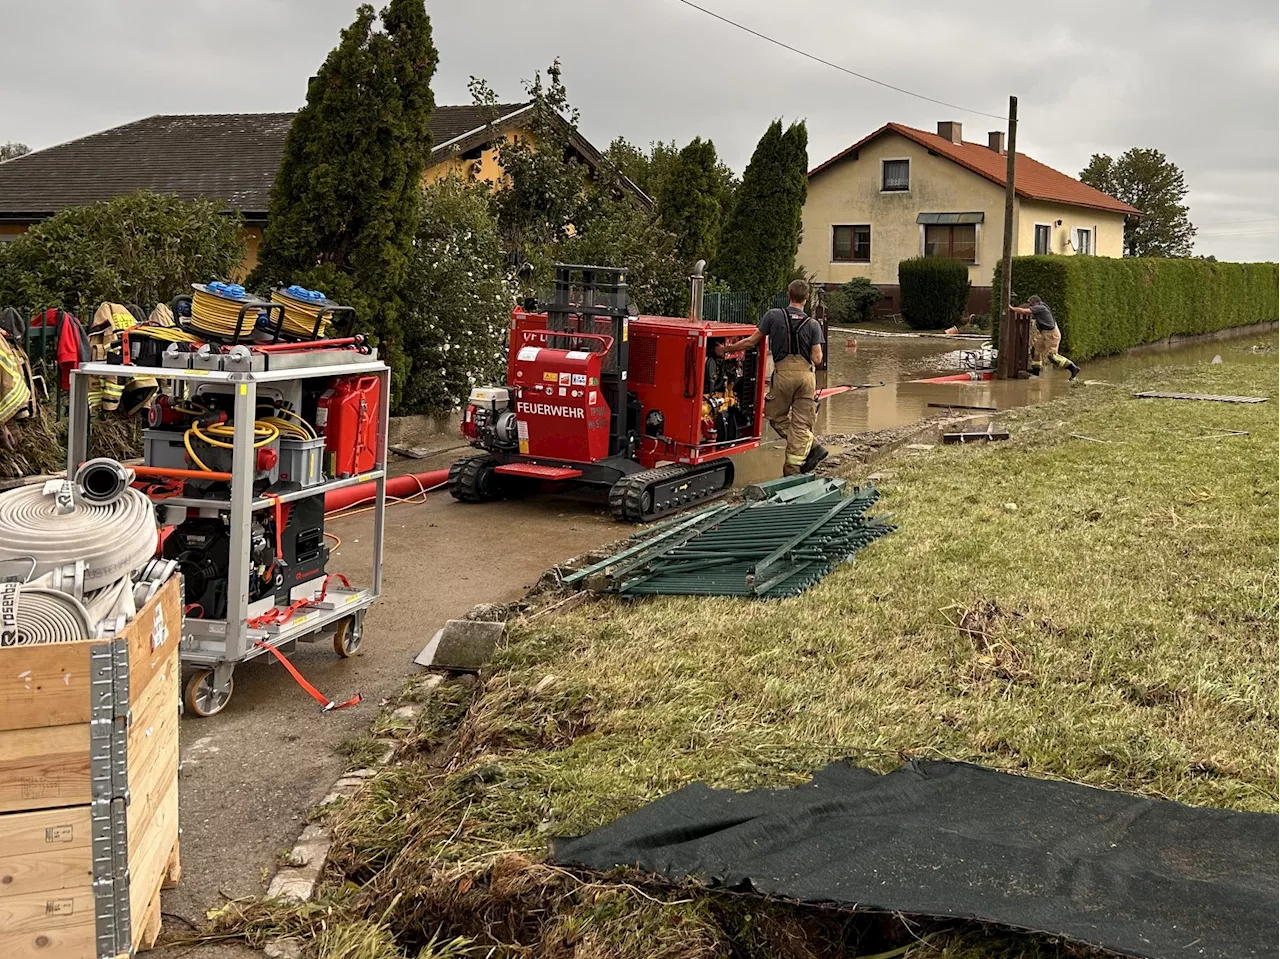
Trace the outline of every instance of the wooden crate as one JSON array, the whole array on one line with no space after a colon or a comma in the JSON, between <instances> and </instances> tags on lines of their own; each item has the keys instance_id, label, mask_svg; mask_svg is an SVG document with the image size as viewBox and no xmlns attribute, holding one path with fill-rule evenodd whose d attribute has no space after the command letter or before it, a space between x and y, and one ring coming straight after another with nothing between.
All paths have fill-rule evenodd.
<instances>
[{"instance_id":1,"label":"wooden crate","mask_svg":"<svg viewBox=\"0 0 1280 959\"><path fill-rule=\"evenodd\" d=\"M178 729L180 698L181 587L175 576L147 603L126 629L115 639L0 649L0 955L7 959L93 959L141 951L154 943L160 924L159 890L178 879Z\"/></svg>"}]
</instances>

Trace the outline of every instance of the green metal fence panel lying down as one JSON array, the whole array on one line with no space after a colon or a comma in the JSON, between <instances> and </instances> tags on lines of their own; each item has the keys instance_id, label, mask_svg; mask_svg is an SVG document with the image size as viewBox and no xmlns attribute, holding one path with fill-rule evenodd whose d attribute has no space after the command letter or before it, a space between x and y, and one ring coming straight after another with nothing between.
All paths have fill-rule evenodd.
<instances>
[{"instance_id":1,"label":"green metal fence panel lying down","mask_svg":"<svg viewBox=\"0 0 1280 959\"><path fill-rule=\"evenodd\" d=\"M866 513L880 496L873 486L856 488L846 497L844 481L803 476L774 481L747 488L745 502L738 505L719 503L634 535L639 541L613 556L563 577L566 585L585 581L589 588L626 595L705 595L777 598L798 595L875 539L895 529L886 516L868 517Z\"/></svg>"}]
</instances>

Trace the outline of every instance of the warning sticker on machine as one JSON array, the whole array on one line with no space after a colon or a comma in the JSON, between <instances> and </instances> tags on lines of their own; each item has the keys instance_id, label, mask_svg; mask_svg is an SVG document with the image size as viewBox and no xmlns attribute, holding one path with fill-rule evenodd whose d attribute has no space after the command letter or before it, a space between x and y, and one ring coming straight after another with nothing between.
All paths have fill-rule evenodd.
<instances>
[{"instance_id":1,"label":"warning sticker on machine","mask_svg":"<svg viewBox=\"0 0 1280 959\"><path fill-rule=\"evenodd\" d=\"M588 404L594 406L597 402L597 393L594 389L588 393Z\"/></svg>"},{"instance_id":2,"label":"warning sticker on machine","mask_svg":"<svg viewBox=\"0 0 1280 959\"><path fill-rule=\"evenodd\" d=\"M558 374L554 372L549 371L543 373L543 377L544 381L550 382L554 383L558 381Z\"/></svg>"},{"instance_id":3,"label":"warning sticker on machine","mask_svg":"<svg viewBox=\"0 0 1280 959\"><path fill-rule=\"evenodd\" d=\"M528 425L525 421L517 420L517 426L518 442L519 452L523 455L528 455L529 451L529 432Z\"/></svg>"},{"instance_id":4,"label":"warning sticker on machine","mask_svg":"<svg viewBox=\"0 0 1280 959\"><path fill-rule=\"evenodd\" d=\"M586 386L586 374L572 374L572 386Z\"/></svg>"},{"instance_id":5,"label":"warning sticker on machine","mask_svg":"<svg viewBox=\"0 0 1280 959\"><path fill-rule=\"evenodd\" d=\"M536 359L540 352L540 347L527 346L522 348L518 351L517 358L521 361L532 361Z\"/></svg>"},{"instance_id":6,"label":"warning sticker on machine","mask_svg":"<svg viewBox=\"0 0 1280 959\"><path fill-rule=\"evenodd\" d=\"M562 372L558 374L558 383L562 386L569 386L571 382L571 374L567 372Z\"/></svg>"}]
</instances>

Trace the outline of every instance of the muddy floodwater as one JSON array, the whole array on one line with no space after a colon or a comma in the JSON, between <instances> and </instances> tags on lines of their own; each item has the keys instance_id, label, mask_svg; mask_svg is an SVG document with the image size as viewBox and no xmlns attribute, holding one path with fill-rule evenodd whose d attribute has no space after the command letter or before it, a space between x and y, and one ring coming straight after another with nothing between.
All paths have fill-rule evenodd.
<instances>
[{"instance_id":1,"label":"muddy floodwater","mask_svg":"<svg viewBox=\"0 0 1280 959\"><path fill-rule=\"evenodd\" d=\"M826 385L883 383L886 385L836 396L822 404L817 425L818 434L848 434L902 427L943 411L937 406L988 407L1001 410L1043 402L1073 388L1066 372L1051 368L1029 380L987 381L956 383L917 383L911 381L965 370L967 357L956 353L981 350L981 340L955 341L937 338L867 337L831 332ZM1253 348L1276 350L1277 334L1273 333L1144 348L1117 356L1101 358L1082 364L1081 380L1119 380L1135 370L1159 365L1209 363L1219 354L1225 362L1247 361Z\"/></svg>"},{"instance_id":2,"label":"muddy floodwater","mask_svg":"<svg viewBox=\"0 0 1280 959\"><path fill-rule=\"evenodd\" d=\"M1144 347L1118 356L1099 358L1082 364L1081 385L1071 386L1067 372L1052 368L1027 380L921 383L916 380L966 371L981 361L982 339L930 337L868 336L832 331L828 343L829 370L819 374L819 387L855 384L873 387L835 396L822 403L816 425L817 435L848 435L902 429L922 420L952 411L958 415L983 412L983 408L1003 410L1044 402L1072 389L1089 388L1087 381L1119 381L1133 371L1154 366L1207 364L1220 355L1224 363L1260 362L1277 349L1277 332L1251 333L1229 338ZM766 423L765 432L770 442L762 449L735 457L735 485L743 485L780 475L782 446Z\"/></svg>"}]
</instances>

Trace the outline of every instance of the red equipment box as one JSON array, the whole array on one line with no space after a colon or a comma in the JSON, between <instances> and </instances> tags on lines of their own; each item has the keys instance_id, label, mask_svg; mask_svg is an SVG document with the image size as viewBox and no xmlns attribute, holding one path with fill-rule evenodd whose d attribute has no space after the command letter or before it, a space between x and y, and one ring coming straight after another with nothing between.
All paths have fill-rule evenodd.
<instances>
[{"instance_id":1,"label":"red equipment box","mask_svg":"<svg viewBox=\"0 0 1280 959\"><path fill-rule=\"evenodd\" d=\"M528 345L513 352L511 362L519 454L533 457L582 462L593 462L608 456L610 412L600 389L601 353L558 349Z\"/></svg>"}]
</instances>

